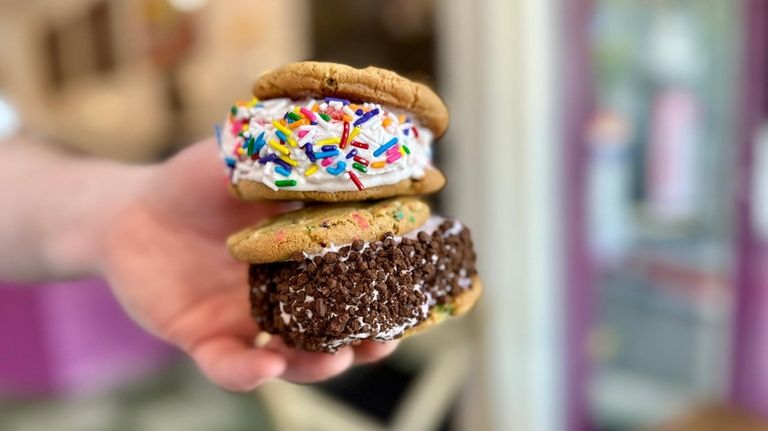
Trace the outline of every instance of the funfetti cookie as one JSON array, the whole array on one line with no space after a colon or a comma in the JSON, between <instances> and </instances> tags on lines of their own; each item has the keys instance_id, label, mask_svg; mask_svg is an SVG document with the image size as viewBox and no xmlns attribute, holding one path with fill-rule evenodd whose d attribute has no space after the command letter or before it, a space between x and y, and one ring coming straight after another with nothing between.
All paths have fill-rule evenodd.
<instances>
[{"instance_id":1,"label":"funfetti cookie","mask_svg":"<svg viewBox=\"0 0 768 431\"><path fill-rule=\"evenodd\" d=\"M374 203L351 203L310 207L270 219L254 228L247 229L230 237L228 245L233 257L250 263L250 280L252 313L258 324L269 333L280 335L288 345L306 350L332 352L343 346L365 340L391 340L430 328L451 315L463 315L474 305L482 289L475 267L475 254L469 230L458 221L431 215L428 206L416 198L405 197Z\"/></svg>"},{"instance_id":2,"label":"funfetti cookie","mask_svg":"<svg viewBox=\"0 0 768 431\"><path fill-rule=\"evenodd\" d=\"M253 86L254 98L249 102L239 102L232 107L224 126L217 133L222 156L228 165L232 192L244 200L274 199L335 202L376 199L405 195L418 195L436 192L445 185L445 177L431 164L433 139L442 135L449 124L447 108L439 97L425 85L411 81L390 71L373 67L358 69L335 63L302 62L291 64L262 75Z\"/></svg>"}]
</instances>

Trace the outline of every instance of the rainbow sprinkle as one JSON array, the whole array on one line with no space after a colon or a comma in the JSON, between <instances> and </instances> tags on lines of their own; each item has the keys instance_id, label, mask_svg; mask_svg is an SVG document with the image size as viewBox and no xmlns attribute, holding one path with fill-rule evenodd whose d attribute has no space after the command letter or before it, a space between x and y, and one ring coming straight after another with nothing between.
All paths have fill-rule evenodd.
<instances>
[{"instance_id":1,"label":"rainbow sprinkle","mask_svg":"<svg viewBox=\"0 0 768 431\"><path fill-rule=\"evenodd\" d=\"M375 150L373 154L375 158L379 156L383 153L398 142L398 138L397 137L393 137L393 138Z\"/></svg>"},{"instance_id":2,"label":"rainbow sprinkle","mask_svg":"<svg viewBox=\"0 0 768 431\"><path fill-rule=\"evenodd\" d=\"M359 179L352 171L348 171L348 177L349 175L351 181L355 184L359 191L364 189L364 187L362 183Z\"/></svg>"},{"instance_id":3,"label":"rainbow sprinkle","mask_svg":"<svg viewBox=\"0 0 768 431\"><path fill-rule=\"evenodd\" d=\"M332 144L338 144L342 141L340 137L331 137L333 138L328 138L320 140L319 140L314 144L320 146Z\"/></svg>"},{"instance_id":4,"label":"rainbow sprinkle","mask_svg":"<svg viewBox=\"0 0 768 431\"><path fill-rule=\"evenodd\" d=\"M287 128L277 121L273 121L272 123L275 128L287 136L291 134L293 132Z\"/></svg>"},{"instance_id":5,"label":"rainbow sprinkle","mask_svg":"<svg viewBox=\"0 0 768 431\"><path fill-rule=\"evenodd\" d=\"M271 139L268 143L269 146L281 153L281 154L286 155L290 154L290 150L283 145L281 145L276 141Z\"/></svg>"},{"instance_id":6,"label":"rainbow sprinkle","mask_svg":"<svg viewBox=\"0 0 768 431\"><path fill-rule=\"evenodd\" d=\"M237 149L240 153L244 147L245 148L248 155L253 155L254 151L254 148L255 140L253 137L249 137L245 142L242 143L243 147Z\"/></svg>"},{"instance_id":7,"label":"rainbow sprinkle","mask_svg":"<svg viewBox=\"0 0 768 431\"><path fill-rule=\"evenodd\" d=\"M280 156L279 159L291 166L294 167L298 166L298 162L286 156Z\"/></svg>"},{"instance_id":8,"label":"rainbow sprinkle","mask_svg":"<svg viewBox=\"0 0 768 431\"><path fill-rule=\"evenodd\" d=\"M291 130L293 130L301 126L303 126L307 124L307 120L302 118L302 119L292 122L289 125L288 123L288 128Z\"/></svg>"},{"instance_id":9,"label":"rainbow sprinkle","mask_svg":"<svg viewBox=\"0 0 768 431\"><path fill-rule=\"evenodd\" d=\"M302 107L301 106L300 111L310 122L315 122L316 120L315 114L311 111L306 108Z\"/></svg>"},{"instance_id":10,"label":"rainbow sprinkle","mask_svg":"<svg viewBox=\"0 0 768 431\"><path fill-rule=\"evenodd\" d=\"M344 105L346 105L350 104L349 100L340 98L329 97L325 97L324 100L329 103L334 102L340 102Z\"/></svg>"},{"instance_id":11,"label":"rainbow sprinkle","mask_svg":"<svg viewBox=\"0 0 768 431\"><path fill-rule=\"evenodd\" d=\"M275 185L279 187L290 187L295 186L297 185L297 181L293 179L289 179L285 180L279 180L275 181Z\"/></svg>"},{"instance_id":12,"label":"rainbow sprinkle","mask_svg":"<svg viewBox=\"0 0 768 431\"><path fill-rule=\"evenodd\" d=\"M248 143L247 150L247 155L251 156L258 153L265 144L266 146L266 141L264 140L264 136L265 132L261 132L256 139L250 137L247 142Z\"/></svg>"},{"instance_id":13,"label":"rainbow sprinkle","mask_svg":"<svg viewBox=\"0 0 768 431\"><path fill-rule=\"evenodd\" d=\"M287 163L283 160L280 158L276 158L278 159L273 160L274 163L284 168L289 171L292 169L291 165Z\"/></svg>"},{"instance_id":14,"label":"rainbow sprinkle","mask_svg":"<svg viewBox=\"0 0 768 431\"><path fill-rule=\"evenodd\" d=\"M312 175L318 171L319 167L315 164L314 164L305 170L304 175L308 177Z\"/></svg>"},{"instance_id":15,"label":"rainbow sprinkle","mask_svg":"<svg viewBox=\"0 0 768 431\"><path fill-rule=\"evenodd\" d=\"M353 141L359 134L361 131L362 130L358 127L354 127L348 138L349 141Z\"/></svg>"},{"instance_id":16,"label":"rainbow sprinkle","mask_svg":"<svg viewBox=\"0 0 768 431\"><path fill-rule=\"evenodd\" d=\"M265 164L269 162L271 162L277 159L277 155L275 154L270 154L268 155L263 157L258 160L259 163L261 164Z\"/></svg>"},{"instance_id":17,"label":"rainbow sprinkle","mask_svg":"<svg viewBox=\"0 0 768 431\"><path fill-rule=\"evenodd\" d=\"M353 123L354 126L358 126L363 124L375 116L379 114L379 110L380 109L376 108L364 114Z\"/></svg>"},{"instance_id":18,"label":"rainbow sprinkle","mask_svg":"<svg viewBox=\"0 0 768 431\"><path fill-rule=\"evenodd\" d=\"M316 157L314 152L312 148L312 144L310 143L306 143L303 147L306 155L311 162L315 162L316 161Z\"/></svg>"},{"instance_id":19,"label":"rainbow sprinkle","mask_svg":"<svg viewBox=\"0 0 768 431\"><path fill-rule=\"evenodd\" d=\"M340 146L342 149L346 146L349 135L349 123L348 121L344 121L343 126L343 130L342 135L340 141Z\"/></svg>"},{"instance_id":20,"label":"rainbow sprinkle","mask_svg":"<svg viewBox=\"0 0 768 431\"><path fill-rule=\"evenodd\" d=\"M318 152L314 154L315 158L318 159L326 158L331 157L335 157L339 155L339 151L337 150L330 150L332 151L328 151Z\"/></svg>"},{"instance_id":21,"label":"rainbow sprinkle","mask_svg":"<svg viewBox=\"0 0 768 431\"><path fill-rule=\"evenodd\" d=\"M336 176L343 172L346 168L346 164L344 161L340 161L333 167L329 167L326 169L328 173L332 174L332 175Z\"/></svg>"},{"instance_id":22,"label":"rainbow sprinkle","mask_svg":"<svg viewBox=\"0 0 768 431\"><path fill-rule=\"evenodd\" d=\"M274 170L284 176L290 176L290 170L282 166L277 166Z\"/></svg>"},{"instance_id":23,"label":"rainbow sprinkle","mask_svg":"<svg viewBox=\"0 0 768 431\"><path fill-rule=\"evenodd\" d=\"M389 156L386 158L387 163L393 163L402 157L402 155L399 151Z\"/></svg>"}]
</instances>

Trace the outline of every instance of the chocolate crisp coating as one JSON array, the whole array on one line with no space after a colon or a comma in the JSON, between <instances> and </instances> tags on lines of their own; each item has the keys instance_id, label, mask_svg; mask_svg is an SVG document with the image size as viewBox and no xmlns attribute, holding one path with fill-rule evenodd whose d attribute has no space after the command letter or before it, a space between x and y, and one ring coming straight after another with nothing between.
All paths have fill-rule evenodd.
<instances>
[{"instance_id":1,"label":"chocolate crisp coating","mask_svg":"<svg viewBox=\"0 0 768 431\"><path fill-rule=\"evenodd\" d=\"M469 230L451 220L446 220L431 233L421 231L413 238L398 238L386 233L384 240L368 243L358 240L338 250L299 261L252 265L250 271L252 314L261 327L271 333L280 335L288 345L306 350L332 352L343 346L364 339L390 340L402 336L404 330L414 326L428 317L430 307L451 302L453 298L471 287L471 276L476 275L475 262L476 258Z\"/></svg>"}]
</instances>

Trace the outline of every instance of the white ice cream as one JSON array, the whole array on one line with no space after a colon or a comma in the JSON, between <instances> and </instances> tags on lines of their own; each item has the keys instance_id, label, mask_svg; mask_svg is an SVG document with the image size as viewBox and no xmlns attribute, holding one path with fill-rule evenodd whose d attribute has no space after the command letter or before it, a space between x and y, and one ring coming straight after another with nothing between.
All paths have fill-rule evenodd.
<instances>
[{"instance_id":1,"label":"white ice cream","mask_svg":"<svg viewBox=\"0 0 768 431\"><path fill-rule=\"evenodd\" d=\"M273 189L330 192L359 190L350 173L358 178L363 188L395 184L403 180L423 178L426 168L431 165L432 132L403 111L372 103L350 104L346 101L315 99L294 100L281 98L240 104L234 107L218 137L222 156L229 165L233 185L245 179L262 183ZM305 146L308 142L311 146L313 154L321 155L331 153L329 162L322 163L325 158L310 159ZM279 168L279 162L268 159L283 156L288 167ZM345 122L348 128L347 139L343 142ZM381 147L394 141L386 152ZM325 121L319 113L327 114L331 118ZM252 155L248 155L250 144L254 150Z\"/></svg>"}]
</instances>

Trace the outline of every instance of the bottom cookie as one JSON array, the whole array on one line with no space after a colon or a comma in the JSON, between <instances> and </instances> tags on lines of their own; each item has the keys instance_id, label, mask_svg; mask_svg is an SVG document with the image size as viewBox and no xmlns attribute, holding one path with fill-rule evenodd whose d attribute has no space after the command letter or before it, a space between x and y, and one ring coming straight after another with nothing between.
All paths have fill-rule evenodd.
<instances>
[{"instance_id":1,"label":"bottom cookie","mask_svg":"<svg viewBox=\"0 0 768 431\"><path fill-rule=\"evenodd\" d=\"M434 168L429 168L422 179L405 179L394 184L367 188L362 190L329 192L317 191L297 191L286 188L275 190L262 183L245 179L230 187L231 192L238 198L249 201L270 200L290 200L328 202L353 202L380 199L395 196L405 196L424 195L434 193L442 189L446 181L442 173Z\"/></svg>"},{"instance_id":2,"label":"bottom cookie","mask_svg":"<svg viewBox=\"0 0 768 431\"><path fill-rule=\"evenodd\" d=\"M473 276L470 288L456 297L452 297L450 303L431 307L428 318L417 325L405 331L402 338L405 338L427 330L441 323L451 317L459 317L471 310L481 295L483 288L482 282L478 276Z\"/></svg>"},{"instance_id":3,"label":"bottom cookie","mask_svg":"<svg viewBox=\"0 0 768 431\"><path fill-rule=\"evenodd\" d=\"M475 303L482 289L475 267L475 255L469 230L456 220L448 220L433 216L422 226L402 236L386 234L382 240L369 242L357 240L348 245L328 247L319 253L305 256L304 260L251 265L250 276L252 313L257 322L268 332L282 336L287 345L305 350L332 352L346 345L369 339L383 341L395 339L432 327L450 315L462 315Z\"/></svg>"}]
</instances>

